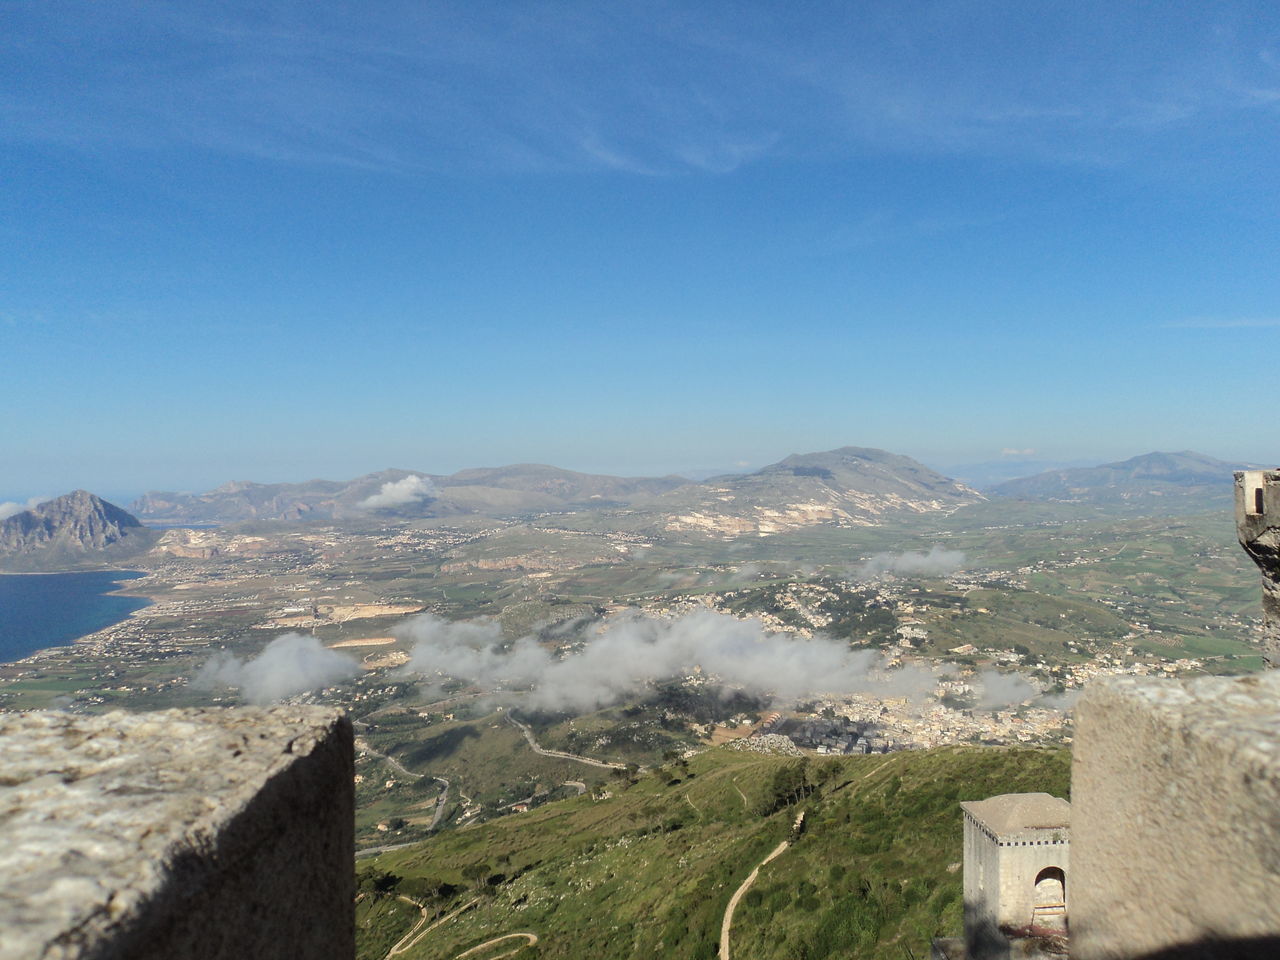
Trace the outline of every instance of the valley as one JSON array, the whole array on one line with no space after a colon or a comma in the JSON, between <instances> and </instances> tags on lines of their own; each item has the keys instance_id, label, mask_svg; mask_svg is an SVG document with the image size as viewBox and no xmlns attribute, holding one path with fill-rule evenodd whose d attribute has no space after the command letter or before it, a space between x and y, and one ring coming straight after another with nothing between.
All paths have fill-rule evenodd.
<instances>
[{"instance_id":1,"label":"valley","mask_svg":"<svg viewBox=\"0 0 1280 960\"><path fill-rule=\"evenodd\" d=\"M877 960L926 955L930 938L959 928L961 917L959 801L1007 791L1044 790L1067 794L1069 761L1065 750L954 748L874 756L799 760L714 749L609 783L605 788L472 829L445 833L428 845L389 852L361 866L357 922L360 958L379 960L414 927L420 913L439 923L417 941L409 956L450 960L479 944L523 930L537 935L539 957L656 956L715 958L728 902L754 868L760 871L732 914L732 956L775 958L841 955L856 945L858 955ZM765 865L760 863L788 839L789 846Z\"/></svg>"},{"instance_id":2,"label":"valley","mask_svg":"<svg viewBox=\"0 0 1280 960\"><path fill-rule=\"evenodd\" d=\"M733 915L734 956L825 956L823 944L858 942L867 956L896 957L959 925L955 799L1044 786L1065 771L1073 699L1091 678L1115 674L1179 676L1257 670L1259 609L1255 569L1239 548L1221 492L1167 514L1130 506L957 494L953 502L918 501L858 519L851 505L884 496L885 477L830 493L823 508L788 513L800 499L792 484L839 484L815 454L793 459L774 500L761 493L777 470L710 490L755 488L746 510L737 499L698 502L716 524L685 525L692 499L657 509L650 503L488 515L279 518L143 531L121 592L152 601L123 622L0 668L0 709L135 710L245 702L248 677L278 644L283 673L328 670L284 694L290 702L332 704L348 710L357 728L356 816L362 957L398 956L451 958L490 940L527 956L714 955L728 899L757 864L789 836L792 842L741 896ZM537 935L537 944L507 942L515 933ZM803 834L790 833L803 809Z\"/></svg>"}]
</instances>

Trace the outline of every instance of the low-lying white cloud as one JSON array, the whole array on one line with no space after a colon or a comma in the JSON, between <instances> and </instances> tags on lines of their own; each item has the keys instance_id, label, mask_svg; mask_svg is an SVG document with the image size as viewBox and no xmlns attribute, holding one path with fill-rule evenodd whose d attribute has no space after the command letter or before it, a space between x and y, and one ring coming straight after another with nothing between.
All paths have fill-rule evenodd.
<instances>
[{"instance_id":1,"label":"low-lying white cloud","mask_svg":"<svg viewBox=\"0 0 1280 960\"><path fill-rule=\"evenodd\" d=\"M378 492L364 499L358 505L364 509L385 509L404 506L435 496L437 490L430 479L416 475L410 475L399 480L385 482Z\"/></svg>"},{"instance_id":2,"label":"low-lying white cloud","mask_svg":"<svg viewBox=\"0 0 1280 960\"><path fill-rule=\"evenodd\" d=\"M17 514L34 508L47 499L42 497L32 497L24 503L10 501L0 502L0 520L6 519Z\"/></svg>"},{"instance_id":3,"label":"low-lying white cloud","mask_svg":"<svg viewBox=\"0 0 1280 960\"><path fill-rule=\"evenodd\" d=\"M899 553L881 553L873 555L855 569L855 576L861 579L871 579L886 573L908 576L944 576L957 571L963 567L967 558L963 551L947 549L939 545L935 545L927 551L907 551Z\"/></svg>"},{"instance_id":4,"label":"low-lying white cloud","mask_svg":"<svg viewBox=\"0 0 1280 960\"><path fill-rule=\"evenodd\" d=\"M360 673L359 663L350 656L324 647L315 636L289 632L271 640L257 657L244 661L224 651L219 652L203 665L192 681L192 687L203 690L238 688L244 699L256 704L265 704L281 700L289 696L321 688Z\"/></svg>"},{"instance_id":5,"label":"low-lying white cloud","mask_svg":"<svg viewBox=\"0 0 1280 960\"><path fill-rule=\"evenodd\" d=\"M656 681L691 675L697 670L726 684L790 702L820 692L838 695L873 692L881 696L923 696L935 687L940 672L931 666L910 665L888 670L879 652L849 649L845 643L822 637L806 638L769 632L759 620L741 620L711 611L698 611L676 619L657 619L636 614L621 614L607 620L578 652L561 655L527 637L505 645L497 621L448 622L430 614L414 616L392 631L414 643L408 668L427 677L450 677L471 682L487 690L520 691L525 702L536 708L580 712L620 702L639 694Z\"/></svg>"},{"instance_id":6,"label":"low-lying white cloud","mask_svg":"<svg viewBox=\"0 0 1280 960\"><path fill-rule=\"evenodd\" d=\"M1084 691L1079 688L1069 688L1060 693L1045 693L1036 699L1034 706L1050 709L1065 711L1071 711Z\"/></svg>"},{"instance_id":7,"label":"low-lying white cloud","mask_svg":"<svg viewBox=\"0 0 1280 960\"><path fill-rule=\"evenodd\" d=\"M1003 673L993 669L988 669L980 672L974 685L978 692L978 709L994 709L1022 704L1040 695L1040 689L1017 672Z\"/></svg>"}]
</instances>

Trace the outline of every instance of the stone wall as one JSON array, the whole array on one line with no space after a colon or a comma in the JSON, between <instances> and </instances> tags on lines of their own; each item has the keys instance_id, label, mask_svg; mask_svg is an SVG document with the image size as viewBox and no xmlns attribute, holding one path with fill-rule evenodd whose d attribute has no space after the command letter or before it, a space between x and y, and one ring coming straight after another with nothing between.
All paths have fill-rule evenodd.
<instances>
[{"instance_id":1,"label":"stone wall","mask_svg":"<svg viewBox=\"0 0 1280 960\"><path fill-rule=\"evenodd\" d=\"M988 835L981 824L966 812L963 818L963 871L965 948L969 957L997 957L1007 954L1007 942L999 931L999 892L1001 888L999 847L995 838Z\"/></svg>"},{"instance_id":2,"label":"stone wall","mask_svg":"<svg viewBox=\"0 0 1280 960\"><path fill-rule=\"evenodd\" d=\"M1072 781L1071 956L1076 960L1116 960L1143 957L1198 958L1274 958L1280 956L1280 672L1237 678L1206 677L1187 682L1117 677L1091 685L1077 706Z\"/></svg>"},{"instance_id":3,"label":"stone wall","mask_svg":"<svg viewBox=\"0 0 1280 960\"><path fill-rule=\"evenodd\" d=\"M1235 475L1235 508L1238 537L1242 546L1260 568L1263 586L1262 597L1264 619L1263 654L1271 668L1280 667L1280 471L1272 470L1239 471Z\"/></svg>"},{"instance_id":4,"label":"stone wall","mask_svg":"<svg viewBox=\"0 0 1280 960\"><path fill-rule=\"evenodd\" d=\"M1070 848L1063 830L1059 839L1042 838L1006 841L1006 845L999 848L1001 888L1000 893L1002 908L1001 924L1015 928L1028 928L1034 923L1033 916L1036 903L1036 878L1045 868L1057 868L1070 878Z\"/></svg>"},{"instance_id":5,"label":"stone wall","mask_svg":"<svg viewBox=\"0 0 1280 960\"><path fill-rule=\"evenodd\" d=\"M53 712L0 715L0 960L47 958L156 958L350 958L354 956L353 747L350 722L328 709L283 707L270 709L211 709L79 717Z\"/></svg>"}]
</instances>

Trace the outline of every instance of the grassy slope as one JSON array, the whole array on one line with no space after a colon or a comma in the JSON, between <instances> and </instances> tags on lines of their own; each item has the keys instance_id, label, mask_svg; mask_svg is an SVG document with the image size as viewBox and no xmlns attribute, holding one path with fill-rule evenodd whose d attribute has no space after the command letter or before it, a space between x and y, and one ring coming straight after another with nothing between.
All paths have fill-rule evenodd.
<instances>
[{"instance_id":1,"label":"grassy slope","mask_svg":"<svg viewBox=\"0 0 1280 960\"><path fill-rule=\"evenodd\" d=\"M645 777L606 800L575 798L477 827L443 834L418 847L385 854L371 867L403 877L398 890L417 894L446 882L467 889L434 904L433 909L479 896L478 907L434 931L406 957L451 958L488 938L528 930L542 939L519 957L606 958L657 954L677 958L714 957L724 906L733 891L765 854L787 835L798 807L785 807L765 817L756 811L774 773L791 760L714 749L691 759L687 773L674 768ZM959 932L961 921L961 875L953 866L962 858L959 801L1001 793L1042 790L1065 796L1070 761L1063 751L950 748L877 757L811 760L808 774L821 788L805 802L809 827L791 850L765 868L735 916L736 958L845 956L856 948L860 957L902 960L904 946L918 957L926 955L930 935ZM384 937L363 925L386 901L368 897L358 906L362 959L385 956ZM495 883L469 880L467 867L480 864Z\"/></svg>"},{"instance_id":2,"label":"grassy slope","mask_svg":"<svg viewBox=\"0 0 1280 960\"><path fill-rule=\"evenodd\" d=\"M408 819L414 827L423 828L430 822L440 787L433 777L447 778L452 784L446 824L461 814L461 796L506 803L524 799L536 792L572 792L562 786L567 780L593 784L608 777L608 771L568 761L539 755L530 750L521 733L501 719L500 714L488 714L474 719L424 724L411 714L382 716L378 728L362 735L374 748L395 758L410 770L423 776L419 781L406 777L375 758L362 758L357 767L366 779L357 789L357 835L360 846L412 840L414 830L405 835L377 833L375 823L398 816ZM397 781L391 789L383 786L389 780Z\"/></svg>"}]
</instances>

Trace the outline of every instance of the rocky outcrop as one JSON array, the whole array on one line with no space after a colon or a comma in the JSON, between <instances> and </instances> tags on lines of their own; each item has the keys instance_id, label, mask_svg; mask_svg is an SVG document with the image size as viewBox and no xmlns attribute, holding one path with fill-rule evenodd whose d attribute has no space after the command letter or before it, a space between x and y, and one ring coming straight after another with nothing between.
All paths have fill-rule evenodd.
<instances>
[{"instance_id":1,"label":"rocky outcrop","mask_svg":"<svg viewBox=\"0 0 1280 960\"><path fill-rule=\"evenodd\" d=\"M48 552L81 554L104 550L131 537L145 538L146 530L136 518L122 509L84 490L77 490L0 521L0 555L26 555Z\"/></svg>"}]
</instances>

